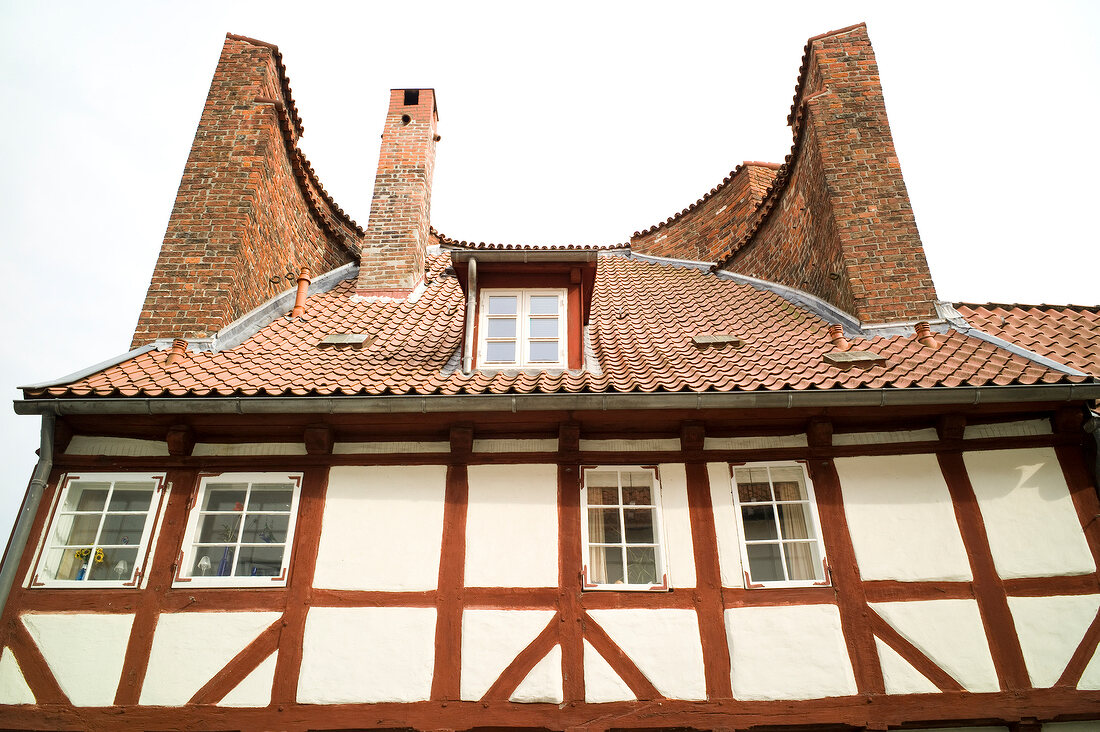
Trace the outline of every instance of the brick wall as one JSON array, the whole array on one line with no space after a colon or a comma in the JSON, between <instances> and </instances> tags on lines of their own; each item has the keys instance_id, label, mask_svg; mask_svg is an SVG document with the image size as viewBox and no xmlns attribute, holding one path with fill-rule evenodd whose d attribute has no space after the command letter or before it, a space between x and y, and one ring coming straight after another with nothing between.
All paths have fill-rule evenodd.
<instances>
[{"instance_id":1,"label":"brick wall","mask_svg":"<svg viewBox=\"0 0 1100 732\"><path fill-rule=\"evenodd\" d=\"M284 290L293 288L300 268L307 265L316 274L355 260L359 234L357 228L327 199L295 145L299 126L277 48L230 35L225 42L188 159L131 348L159 338L208 336Z\"/></svg>"},{"instance_id":2,"label":"brick wall","mask_svg":"<svg viewBox=\"0 0 1100 732\"><path fill-rule=\"evenodd\" d=\"M766 190L774 178L777 165L752 162L745 162L734 170L721 184L691 206L668 220L631 237L631 250L644 254L702 261L714 261L747 234L756 217L756 212Z\"/></svg>"},{"instance_id":3,"label":"brick wall","mask_svg":"<svg viewBox=\"0 0 1100 732\"><path fill-rule=\"evenodd\" d=\"M767 215L755 235L722 263L723 268L804 289L846 310L868 323L934 318L934 288L892 140L875 58L865 27L860 25L810 40L800 85L790 120L796 131L796 147L787 180L776 200L764 202Z\"/></svg>"},{"instance_id":4,"label":"brick wall","mask_svg":"<svg viewBox=\"0 0 1100 732\"><path fill-rule=\"evenodd\" d=\"M429 215L438 118L433 89L408 90L396 89L392 91L385 124L369 219L363 241L357 293L361 295L403 296L413 289L423 275L425 251L429 243Z\"/></svg>"}]
</instances>

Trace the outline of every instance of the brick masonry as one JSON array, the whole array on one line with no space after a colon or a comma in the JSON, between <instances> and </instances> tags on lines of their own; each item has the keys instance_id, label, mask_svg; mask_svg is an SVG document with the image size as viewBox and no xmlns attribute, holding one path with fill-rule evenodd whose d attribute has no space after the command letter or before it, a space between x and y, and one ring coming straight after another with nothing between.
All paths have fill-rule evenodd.
<instances>
[{"instance_id":1,"label":"brick masonry","mask_svg":"<svg viewBox=\"0 0 1100 732\"><path fill-rule=\"evenodd\" d=\"M277 47L230 35L225 42L188 159L131 348L159 338L208 336L279 293L294 287L301 266L308 266L312 272L325 272L356 259L359 230L329 201L295 146L300 126L295 114Z\"/></svg>"},{"instance_id":2,"label":"brick masonry","mask_svg":"<svg viewBox=\"0 0 1100 732\"><path fill-rule=\"evenodd\" d=\"M434 167L438 117L433 89L393 89L384 129L368 225L363 241L357 295L399 297L412 290L423 276L425 251L429 243L429 224L431 189Z\"/></svg>"},{"instance_id":3,"label":"brick masonry","mask_svg":"<svg viewBox=\"0 0 1100 732\"><path fill-rule=\"evenodd\" d=\"M791 120L797 138L784 185L780 184L758 230L722 263L726 269L787 284L812 293L853 314L866 323L921 320L934 317L936 295L889 128L877 66L865 26L860 25L810 40Z\"/></svg>"}]
</instances>

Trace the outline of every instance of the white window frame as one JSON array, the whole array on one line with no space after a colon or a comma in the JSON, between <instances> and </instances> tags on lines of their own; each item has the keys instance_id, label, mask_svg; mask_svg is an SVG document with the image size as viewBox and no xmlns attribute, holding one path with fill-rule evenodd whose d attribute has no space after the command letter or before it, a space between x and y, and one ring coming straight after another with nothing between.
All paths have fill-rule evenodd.
<instances>
[{"instance_id":1,"label":"white window frame","mask_svg":"<svg viewBox=\"0 0 1100 732\"><path fill-rule=\"evenodd\" d=\"M478 316L478 335L477 358L478 368L492 370L514 368L565 368L568 349L567 341L568 327L568 300L566 288L532 288L528 289L480 289ZM559 303L557 342L558 348L557 361L529 361L526 356L531 339L529 335L530 303L531 296L548 296L557 295ZM488 304L490 296L517 296L516 335L516 360L509 362L490 362L487 358L487 345L490 341L511 339L492 339L488 338L489 312Z\"/></svg>"},{"instance_id":2,"label":"white window frame","mask_svg":"<svg viewBox=\"0 0 1100 732\"><path fill-rule=\"evenodd\" d=\"M742 564L743 575L746 588L802 587L829 586L831 582L822 534L814 488L804 461L771 461L730 464L730 478L736 518L736 526ZM773 520L777 522L778 540L765 540L747 541L741 502L737 482L736 471L752 468L797 468L801 471L806 494L805 502L808 509L808 523L814 534L813 541L816 545L821 567L815 567L815 572L821 572L821 579L803 580L752 580L747 550L749 544L780 544L781 562L785 576L787 574L786 559L781 532L775 507L786 502L775 500L774 493L770 504L773 508ZM769 505L764 502L751 502L756 505Z\"/></svg>"},{"instance_id":3,"label":"white window frame","mask_svg":"<svg viewBox=\"0 0 1100 732\"><path fill-rule=\"evenodd\" d=\"M32 587L88 589L125 588L138 588L150 560L152 537L168 492L165 472L157 473L94 473L64 474L59 482L60 488L42 539L40 553L32 580ZM112 493L119 482L151 482L155 484L137 547L136 558L126 577L112 580L90 580L91 572L86 572L84 578L76 580L54 579L48 577L46 573L51 549L66 545L53 543L53 535L62 514L71 515L99 513L101 518L97 530L97 541L100 536ZM111 484L103 509L97 512L64 512L63 508L73 485L87 482L102 482ZM89 545L89 560L93 558L99 545L98 541ZM111 563L109 547L104 549L107 563ZM136 515L141 512L111 512L115 515L122 513Z\"/></svg>"},{"instance_id":4,"label":"white window frame","mask_svg":"<svg viewBox=\"0 0 1100 732\"><path fill-rule=\"evenodd\" d=\"M294 543L298 509L304 474L297 472L227 472L214 474L202 474L192 495L186 527L177 563L176 572L173 583L173 587L279 587L286 586ZM207 488L211 483L247 483L249 494L254 483L292 483L293 489L286 538L280 573L276 576L207 576L191 573L194 557L197 550L195 546L203 503ZM238 541L223 543L234 545L238 551L242 545L249 545L239 540L245 527L243 520L238 528Z\"/></svg>"},{"instance_id":5,"label":"white window frame","mask_svg":"<svg viewBox=\"0 0 1100 732\"><path fill-rule=\"evenodd\" d=\"M633 465L602 465L598 466L583 466L582 471L581 501L582 576L583 590L635 591L667 591L670 587L666 552L667 542L664 532L661 485L658 470L653 467ZM651 584L605 584L592 582L589 566L590 558L589 523L588 478L589 472L609 472L617 471L620 475L625 472L644 472L650 474L652 478L653 505L644 507L654 509L655 522L654 531L656 566L655 575L662 581ZM620 527L624 526L622 498L622 479L617 481L619 490L619 511ZM624 547L624 581L627 570L627 563L625 553L625 535L622 543ZM591 507L597 509L602 504Z\"/></svg>"}]
</instances>

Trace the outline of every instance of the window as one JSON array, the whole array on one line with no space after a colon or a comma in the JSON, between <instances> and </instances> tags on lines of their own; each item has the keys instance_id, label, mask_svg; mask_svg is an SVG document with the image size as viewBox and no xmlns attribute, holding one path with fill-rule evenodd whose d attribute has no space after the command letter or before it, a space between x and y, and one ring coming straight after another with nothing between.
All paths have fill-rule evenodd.
<instances>
[{"instance_id":1,"label":"window","mask_svg":"<svg viewBox=\"0 0 1100 732\"><path fill-rule=\"evenodd\" d=\"M816 514L812 488L801 463L777 463L773 464L750 464L733 467L734 499L739 514L742 561L746 576L746 586L807 586L827 584L820 528Z\"/></svg>"},{"instance_id":2,"label":"window","mask_svg":"<svg viewBox=\"0 0 1100 732\"><path fill-rule=\"evenodd\" d=\"M591 468L584 471L582 526L584 565L584 585L586 589L664 590L668 588L661 538L661 524L659 502L659 487L655 470L648 468Z\"/></svg>"},{"instance_id":3,"label":"window","mask_svg":"<svg viewBox=\"0 0 1100 732\"><path fill-rule=\"evenodd\" d=\"M480 306L478 364L484 367L564 366L566 354L564 332L566 295L564 289L531 289L527 290L482 290Z\"/></svg>"},{"instance_id":4,"label":"window","mask_svg":"<svg viewBox=\"0 0 1100 732\"><path fill-rule=\"evenodd\" d=\"M285 585L302 478L301 474L271 473L223 474L201 478L189 518L175 584L188 583L193 586L264 586Z\"/></svg>"},{"instance_id":5,"label":"window","mask_svg":"<svg viewBox=\"0 0 1100 732\"><path fill-rule=\"evenodd\" d=\"M164 474L86 474L65 476L56 510L50 524L33 584L37 586L68 587L117 587L136 586L147 560L147 549L162 499L165 480Z\"/></svg>"}]
</instances>

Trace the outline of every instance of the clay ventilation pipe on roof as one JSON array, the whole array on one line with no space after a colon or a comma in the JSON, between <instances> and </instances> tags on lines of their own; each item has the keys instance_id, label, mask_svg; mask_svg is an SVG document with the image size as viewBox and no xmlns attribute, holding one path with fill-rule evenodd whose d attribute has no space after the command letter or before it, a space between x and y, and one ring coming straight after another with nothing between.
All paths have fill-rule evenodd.
<instances>
[{"instance_id":1,"label":"clay ventilation pipe on roof","mask_svg":"<svg viewBox=\"0 0 1100 732\"><path fill-rule=\"evenodd\" d=\"M927 347L936 347L938 344L931 330L928 322L922 321L915 324L915 335L918 341L923 345Z\"/></svg>"},{"instance_id":2,"label":"clay ventilation pipe on roof","mask_svg":"<svg viewBox=\"0 0 1100 732\"><path fill-rule=\"evenodd\" d=\"M832 324L828 328L829 337L833 344L840 350L847 350L850 345L849 341L845 338L842 325L838 324Z\"/></svg>"},{"instance_id":3,"label":"clay ventilation pipe on roof","mask_svg":"<svg viewBox=\"0 0 1100 732\"><path fill-rule=\"evenodd\" d=\"M309 267L302 267L299 277L297 281L298 287L295 304L290 314L292 318L301 316L305 311L305 307L308 291L308 287L311 282Z\"/></svg>"},{"instance_id":4,"label":"clay ventilation pipe on roof","mask_svg":"<svg viewBox=\"0 0 1100 732\"><path fill-rule=\"evenodd\" d=\"M186 352L187 340L178 338L173 341L172 346L165 360L165 365L169 366L179 362L183 359Z\"/></svg>"}]
</instances>

